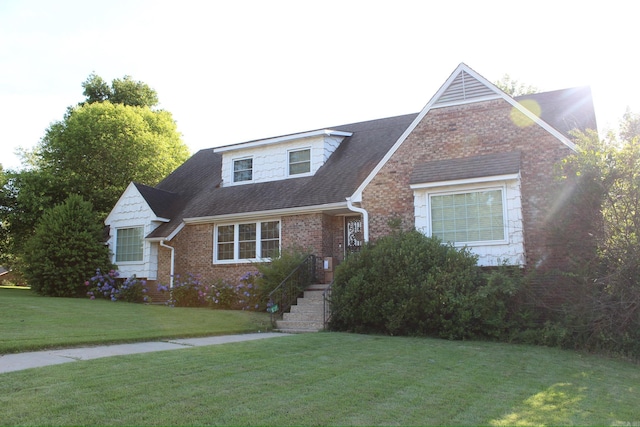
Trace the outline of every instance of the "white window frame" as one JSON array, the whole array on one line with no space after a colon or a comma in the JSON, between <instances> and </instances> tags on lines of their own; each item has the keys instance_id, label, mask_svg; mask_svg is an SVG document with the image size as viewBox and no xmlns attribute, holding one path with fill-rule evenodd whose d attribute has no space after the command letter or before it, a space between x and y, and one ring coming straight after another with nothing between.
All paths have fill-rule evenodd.
<instances>
[{"instance_id":1,"label":"white window frame","mask_svg":"<svg viewBox=\"0 0 640 427\"><path fill-rule=\"evenodd\" d=\"M287 177L300 177L307 176L311 175L312 171L312 147L298 147L298 148L287 150L287 156L286 160L287 164ZM290 157L291 153L301 152L304 151L309 151L309 158L308 162L309 166L309 171L300 173L291 173L291 166ZM307 163L305 162L297 162L300 163Z\"/></svg>"},{"instance_id":2,"label":"white window frame","mask_svg":"<svg viewBox=\"0 0 640 427\"><path fill-rule=\"evenodd\" d=\"M450 195L454 195L486 192L499 190L501 194L503 226L503 238L495 240L488 240L445 242L446 243L452 243L455 247L475 246L503 245L508 243L508 218L506 194L506 185L497 185L499 186L477 187L472 187L446 191L436 191L427 193L427 204L426 208L427 222L427 231L429 236L433 236L433 220L431 212L432 210L432 198Z\"/></svg>"},{"instance_id":3,"label":"white window frame","mask_svg":"<svg viewBox=\"0 0 640 427\"><path fill-rule=\"evenodd\" d=\"M254 179L254 161L253 156L246 156L232 159L231 166L231 182L236 183L251 183ZM245 169L240 171L236 171L235 166L236 162L244 161L247 160L251 160L251 169ZM236 180L236 172L242 172L251 170L251 178L246 180Z\"/></svg>"},{"instance_id":4,"label":"white window frame","mask_svg":"<svg viewBox=\"0 0 640 427\"><path fill-rule=\"evenodd\" d=\"M116 228L115 238L114 253L114 260L116 264L139 264L144 262L144 250L145 252L144 233L145 233L143 225L136 225L132 226L122 227ZM140 230L140 245L141 249L140 254L140 259L132 260L118 260L120 250L118 250L120 238L120 232L126 230L133 230L135 229Z\"/></svg>"},{"instance_id":5,"label":"white window frame","mask_svg":"<svg viewBox=\"0 0 640 427\"><path fill-rule=\"evenodd\" d=\"M264 219L266 220L252 221L242 221L230 223L224 223L216 224L214 228L214 243L213 264L220 264L242 263L259 262L271 261L271 258L262 258L258 256L262 251L262 247L261 224L265 223L274 222L278 224L279 235L278 240L278 253L281 249L282 237L282 225L280 219ZM256 248L255 257L249 258L240 258L239 254L240 252L239 226L245 224L255 224L256 228ZM234 254L233 259L218 260L218 229L225 226L233 226L234 230L233 252Z\"/></svg>"},{"instance_id":6,"label":"white window frame","mask_svg":"<svg viewBox=\"0 0 640 427\"><path fill-rule=\"evenodd\" d=\"M414 219L416 229L431 237L431 217L430 194L455 193L464 193L500 187L503 189L503 210L507 209L504 217L506 229L505 242L494 241L466 243L457 245L468 247L472 253L478 255L478 265L485 266L497 266L505 264L522 266L526 265L521 181L519 173L446 181L410 184L410 188L414 191Z\"/></svg>"}]
</instances>

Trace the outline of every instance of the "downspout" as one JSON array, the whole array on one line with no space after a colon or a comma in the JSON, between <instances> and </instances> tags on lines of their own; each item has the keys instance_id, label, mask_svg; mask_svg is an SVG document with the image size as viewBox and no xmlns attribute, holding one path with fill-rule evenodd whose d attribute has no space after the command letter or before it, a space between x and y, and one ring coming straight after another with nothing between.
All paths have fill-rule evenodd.
<instances>
[{"instance_id":1,"label":"downspout","mask_svg":"<svg viewBox=\"0 0 640 427\"><path fill-rule=\"evenodd\" d=\"M363 239L366 244L369 240L369 223L368 212L363 208L357 207L353 205L350 197L347 197L346 200L348 209L354 212L360 213L362 216Z\"/></svg>"},{"instance_id":2,"label":"downspout","mask_svg":"<svg viewBox=\"0 0 640 427\"><path fill-rule=\"evenodd\" d=\"M170 289L173 289L174 279L174 274L175 252L175 248L167 245L164 242L164 240L160 240L159 245L166 248L171 251L170 272Z\"/></svg>"}]
</instances>

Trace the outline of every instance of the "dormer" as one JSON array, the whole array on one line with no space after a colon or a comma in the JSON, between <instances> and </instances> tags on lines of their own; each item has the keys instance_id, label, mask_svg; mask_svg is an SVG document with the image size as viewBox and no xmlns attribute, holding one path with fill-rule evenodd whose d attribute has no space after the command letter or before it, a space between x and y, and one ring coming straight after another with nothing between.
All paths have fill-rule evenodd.
<instances>
[{"instance_id":1,"label":"dormer","mask_svg":"<svg viewBox=\"0 0 640 427\"><path fill-rule=\"evenodd\" d=\"M280 180L311 176L322 166L345 138L351 136L352 132L345 132L325 129L236 144L215 148L214 152L222 154L222 185L227 186Z\"/></svg>"}]
</instances>

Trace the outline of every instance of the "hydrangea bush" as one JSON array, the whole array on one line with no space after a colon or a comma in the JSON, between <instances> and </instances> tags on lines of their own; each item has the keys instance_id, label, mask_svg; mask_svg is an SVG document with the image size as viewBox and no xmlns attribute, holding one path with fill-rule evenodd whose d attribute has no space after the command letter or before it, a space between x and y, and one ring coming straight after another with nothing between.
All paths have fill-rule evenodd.
<instances>
[{"instance_id":1,"label":"hydrangea bush","mask_svg":"<svg viewBox=\"0 0 640 427\"><path fill-rule=\"evenodd\" d=\"M146 303L151 301L147 293L146 281L137 279L135 275L126 279L119 279L120 273L114 269L105 274L98 268L95 275L84 283L87 290L87 296L92 300L98 298L109 299L113 301L122 301L138 303Z\"/></svg>"},{"instance_id":2,"label":"hydrangea bush","mask_svg":"<svg viewBox=\"0 0 640 427\"><path fill-rule=\"evenodd\" d=\"M185 279L176 276L172 289L167 285L158 285L158 291L171 294L167 304L179 307L208 307L220 309L251 310L259 310L261 306L259 299L259 294L256 282L259 277L259 273L253 272L248 272L241 277L236 284L221 280L217 280L211 283L203 281L201 275L188 274Z\"/></svg>"}]
</instances>

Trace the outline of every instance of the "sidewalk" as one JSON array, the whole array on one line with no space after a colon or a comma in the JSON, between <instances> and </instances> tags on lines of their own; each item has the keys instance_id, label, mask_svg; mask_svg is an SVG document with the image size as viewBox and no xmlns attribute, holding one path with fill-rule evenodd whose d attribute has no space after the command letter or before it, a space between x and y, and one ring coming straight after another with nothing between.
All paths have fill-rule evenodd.
<instances>
[{"instance_id":1,"label":"sidewalk","mask_svg":"<svg viewBox=\"0 0 640 427\"><path fill-rule=\"evenodd\" d=\"M169 350L183 349L187 348L245 341L286 336L291 334L269 332L271 333L258 333L181 339L100 346L51 350L22 353L0 355L0 374L4 373L32 368L112 356L144 353Z\"/></svg>"}]
</instances>

